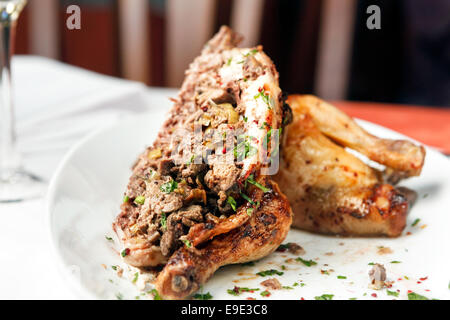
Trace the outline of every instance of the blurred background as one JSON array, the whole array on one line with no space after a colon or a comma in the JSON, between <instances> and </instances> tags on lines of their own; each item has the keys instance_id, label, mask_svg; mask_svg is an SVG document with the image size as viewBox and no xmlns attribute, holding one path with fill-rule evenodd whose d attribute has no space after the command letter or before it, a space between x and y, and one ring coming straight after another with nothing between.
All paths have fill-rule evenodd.
<instances>
[{"instance_id":1,"label":"blurred background","mask_svg":"<svg viewBox=\"0 0 450 320\"><path fill-rule=\"evenodd\" d=\"M274 61L280 73L281 87L289 93L313 93L328 99L369 101L450 107L450 0L388 0L384 1L366 0L144 0L30 0L19 20L15 53L40 55L104 74L139 81L151 86L178 87L183 79L183 74L189 63L200 51L204 43L225 23L246 36L245 46L260 44ZM66 29L67 7L74 4L81 7L81 30ZM381 8L381 29L369 30L366 25L368 7L374 4Z\"/></svg>"}]
</instances>

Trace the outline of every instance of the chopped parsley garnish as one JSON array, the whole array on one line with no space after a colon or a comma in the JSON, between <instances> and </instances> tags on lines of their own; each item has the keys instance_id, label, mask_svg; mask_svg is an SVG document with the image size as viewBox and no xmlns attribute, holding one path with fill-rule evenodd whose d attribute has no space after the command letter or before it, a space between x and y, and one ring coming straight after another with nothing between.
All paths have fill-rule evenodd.
<instances>
[{"instance_id":1,"label":"chopped parsley garnish","mask_svg":"<svg viewBox=\"0 0 450 320\"><path fill-rule=\"evenodd\" d=\"M231 196L228 196L227 201L228 205L229 203L230 205L235 212L236 210L236 203L235 199Z\"/></svg>"},{"instance_id":2,"label":"chopped parsley garnish","mask_svg":"<svg viewBox=\"0 0 450 320\"><path fill-rule=\"evenodd\" d=\"M187 165L188 165L192 164L195 158L195 155L192 155L190 159L186 164Z\"/></svg>"},{"instance_id":3,"label":"chopped parsley garnish","mask_svg":"<svg viewBox=\"0 0 450 320\"><path fill-rule=\"evenodd\" d=\"M324 294L320 296L315 296L315 300L332 300L334 296L333 294Z\"/></svg>"},{"instance_id":4,"label":"chopped parsley garnish","mask_svg":"<svg viewBox=\"0 0 450 320\"><path fill-rule=\"evenodd\" d=\"M109 237L105 235L105 238L107 241L114 242L113 238L111 237Z\"/></svg>"},{"instance_id":5,"label":"chopped parsley garnish","mask_svg":"<svg viewBox=\"0 0 450 320\"><path fill-rule=\"evenodd\" d=\"M250 175L246 180L246 181L262 190L262 191L266 193L267 192L271 191L271 189L265 187L259 183L257 182L253 179L253 175Z\"/></svg>"},{"instance_id":6,"label":"chopped parsley garnish","mask_svg":"<svg viewBox=\"0 0 450 320\"><path fill-rule=\"evenodd\" d=\"M347 279L347 277L345 276L339 275L338 274L337 279Z\"/></svg>"},{"instance_id":7,"label":"chopped parsley garnish","mask_svg":"<svg viewBox=\"0 0 450 320\"><path fill-rule=\"evenodd\" d=\"M230 66L232 61L232 58L229 58L227 61L227 66Z\"/></svg>"},{"instance_id":8,"label":"chopped parsley garnish","mask_svg":"<svg viewBox=\"0 0 450 320\"><path fill-rule=\"evenodd\" d=\"M296 261L302 262L305 265L309 267L311 267L313 265L317 265L317 262L316 262L312 260L305 260L300 257L296 258Z\"/></svg>"},{"instance_id":9,"label":"chopped parsley garnish","mask_svg":"<svg viewBox=\"0 0 450 320\"><path fill-rule=\"evenodd\" d=\"M161 212L161 226L163 230L166 230L167 228L167 219L166 214L165 212Z\"/></svg>"},{"instance_id":10,"label":"chopped parsley garnish","mask_svg":"<svg viewBox=\"0 0 450 320\"><path fill-rule=\"evenodd\" d=\"M123 199L123 203L127 203L129 200L129 198L126 194Z\"/></svg>"},{"instance_id":11,"label":"chopped parsley garnish","mask_svg":"<svg viewBox=\"0 0 450 320\"><path fill-rule=\"evenodd\" d=\"M257 203L256 203L245 194L241 192L240 194L242 197L243 198L249 202L249 203L253 205L257 205Z\"/></svg>"},{"instance_id":12,"label":"chopped parsley garnish","mask_svg":"<svg viewBox=\"0 0 450 320\"><path fill-rule=\"evenodd\" d=\"M247 57L251 55L254 55L259 52L257 49L252 49L252 50L248 52L248 53L243 56L246 57Z\"/></svg>"},{"instance_id":13,"label":"chopped parsley garnish","mask_svg":"<svg viewBox=\"0 0 450 320\"><path fill-rule=\"evenodd\" d=\"M189 248L191 248L192 245L190 241L188 240L182 240L183 243Z\"/></svg>"},{"instance_id":14,"label":"chopped parsley garnish","mask_svg":"<svg viewBox=\"0 0 450 320\"><path fill-rule=\"evenodd\" d=\"M393 264L397 264L402 262L400 261L392 261L389 263Z\"/></svg>"},{"instance_id":15,"label":"chopped parsley garnish","mask_svg":"<svg viewBox=\"0 0 450 320\"><path fill-rule=\"evenodd\" d=\"M269 269L271 270L267 270L256 273L258 275L263 277L266 276L270 276L276 274L276 275L280 275L280 276L284 274L285 273L274 269Z\"/></svg>"},{"instance_id":16,"label":"chopped parsley garnish","mask_svg":"<svg viewBox=\"0 0 450 320\"><path fill-rule=\"evenodd\" d=\"M122 250L121 255L123 257L125 257L129 254L130 250L129 248L124 248L126 249Z\"/></svg>"},{"instance_id":17,"label":"chopped parsley garnish","mask_svg":"<svg viewBox=\"0 0 450 320\"><path fill-rule=\"evenodd\" d=\"M266 94L265 89L261 87L259 93L254 96L254 98L255 100L259 98L260 97L265 102L269 109L272 109L271 100L269 94Z\"/></svg>"},{"instance_id":18,"label":"chopped parsley garnish","mask_svg":"<svg viewBox=\"0 0 450 320\"><path fill-rule=\"evenodd\" d=\"M139 272L136 272L134 275L134 277L132 281L132 283L136 283L138 279L139 275Z\"/></svg>"},{"instance_id":19,"label":"chopped parsley garnish","mask_svg":"<svg viewBox=\"0 0 450 320\"><path fill-rule=\"evenodd\" d=\"M375 265L375 263L371 262L367 264L371 266Z\"/></svg>"},{"instance_id":20,"label":"chopped parsley garnish","mask_svg":"<svg viewBox=\"0 0 450 320\"><path fill-rule=\"evenodd\" d=\"M134 203L141 205L143 205L145 202L145 197L143 196L137 196L134 201Z\"/></svg>"},{"instance_id":21,"label":"chopped parsley garnish","mask_svg":"<svg viewBox=\"0 0 450 320\"><path fill-rule=\"evenodd\" d=\"M178 183L176 181L172 180L170 180L170 181L161 185L160 188L161 191L168 194L174 191L178 187Z\"/></svg>"},{"instance_id":22,"label":"chopped parsley garnish","mask_svg":"<svg viewBox=\"0 0 450 320\"><path fill-rule=\"evenodd\" d=\"M117 270L118 266L112 265L111 267L115 272Z\"/></svg>"},{"instance_id":23,"label":"chopped parsley garnish","mask_svg":"<svg viewBox=\"0 0 450 320\"><path fill-rule=\"evenodd\" d=\"M411 226L413 227L417 225L420 221L420 219L418 218L416 219L415 219Z\"/></svg>"},{"instance_id":24,"label":"chopped parsley garnish","mask_svg":"<svg viewBox=\"0 0 450 320\"><path fill-rule=\"evenodd\" d=\"M266 290L262 292L259 294L262 296L270 296L270 292Z\"/></svg>"},{"instance_id":25,"label":"chopped parsley garnish","mask_svg":"<svg viewBox=\"0 0 450 320\"><path fill-rule=\"evenodd\" d=\"M208 292L204 294L202 294L198 293L193 296L194 299L201 300L209 300L213 298L213 296Z\"/></svg>"},{"instance_id":26,"label":"chopped parsley garnish","mask_svg":"<svg viewBox=\"0 0 450 320\"><path fill-rule=\"evenodd\" d=\"M414 292L410 292L409 294L408 292L408 300L430 300L427 297L420 295Z\"/></svg>"},{"instance_id":27,"label":"chopped parsley garnish","mask_svg":"<svg viewBox=\"0 0 450 320\"><path fill-rule=\"evenodd\" d=\"M387 290L387 295L392 296L398 297L399 295L399 293L395 291L393 291Z\"/></svg>"},{"instance_id":28,"label":"chopped parsley garnish","mask_svg":"<svg viewBox=\"0 0 450 320\"><path fill-rule=\"evenodd\" d=\"M353 298L349 298L349 300L357 300L357 298L355 297L351 297Z\"/></svg>"},{"instance_id":29,"label":"chopped parsley garnish","mask_svg":"<svg viewBox=\"0 0 450 320\"><path fill-rule=\"evenodd\" d=\"M283 289L288 289L289 290L294 289L292 287L288 286L282 286Z\"/></svg>"},{"instance_id":30,"label":"chopped parsley garnish","mask_svg":"<svg viewBox=\"0 0 450 320\"><path fill-rule=\"evenodd\" d=\"M244 116L243 117L244 122L247 122L248 121L248 117Z\"/></svg>"},{"instance_id":31,"label":"chopped parsley garnish","mask_svg":"<svg viewBox=\"0 0 450 320\"><path fill-rule=\"evenodd\" d=\"M116 298L119 300L123 300L123 296L120 292L116 294Z\"/></svg>"},{"instance_id":32,"label":"chopped parsley garnish","mask_svg":"<svg viewBox=\"0 0 450 320\"><path fill-rule=\"evenodd\" d=\"M161 297L156 289L153 289L148 292L148 293L152 294L154 298L154 300L163 300L162 297Z\"/></svg>"},{"instance_id":33,"label":"chopped parsley garnish","mask_svg":"<svg viewBox=\"0 0 450 320\"><path fill-rule=\"evenodd\" d=\"M250 157L256 154L258 150L258 149L250 144L249 139L251 137L246 136L243 140L239 142L237 146L234 147L234 156L238 159L244 159L248 157Z\"/></svg>"},{"instance_id":34,"label":"chopped parsley garnish","mask_svg":"<svg viewBox=\"0 0 450 320\"><path fill-rule=\"evenodd\" d=\"M237 296L244 292L251 292L251 293L255 291L259 291L260 290L259 288L255 288L239 287L236 286L232 289L227 289L227 293L231 295Z\"/></svg>"}]
</instances>

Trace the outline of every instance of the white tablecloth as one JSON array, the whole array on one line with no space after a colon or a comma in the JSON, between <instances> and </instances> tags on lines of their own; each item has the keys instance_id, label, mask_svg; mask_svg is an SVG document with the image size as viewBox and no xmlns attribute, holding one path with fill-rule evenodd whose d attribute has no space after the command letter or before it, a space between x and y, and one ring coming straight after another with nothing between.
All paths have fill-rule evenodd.
<instances>
[{"instance_id":1,"label":"white tablecloth","mask_svg":"<svg viewBox=\"0 0 450 320\"><path fill-rule=\"evenodd\" d=\"M174 95L174 91L169 89L148 88L140 84L100 75L43 58L19 56L13 60L13 81L15 93L19 148L23 154L25 167L32 172L49 181L60 160L70 147L90 132L120 119L128 115L151 110L160 111L153 108L168 108L167 98ZM50 245L46 221L45 202L44 197L22 203L0 204L1 227L0 241L3 245L0 256L0 299L72 299L77 298L65 283L58 271L52 257L53 253Z\"/></svg>"}]
</instances>

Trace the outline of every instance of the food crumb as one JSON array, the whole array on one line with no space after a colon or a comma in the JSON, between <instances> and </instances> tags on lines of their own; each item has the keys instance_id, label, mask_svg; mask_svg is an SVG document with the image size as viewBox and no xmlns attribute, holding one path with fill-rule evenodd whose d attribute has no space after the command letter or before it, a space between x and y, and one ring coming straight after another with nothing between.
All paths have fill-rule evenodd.
<instances>
[{"instance_id":1,"label":"food crumb","mask_svg":"<svg viewBox=\"0 0 450 320\"><path fill-rule=\"evenodd\" d=\"M280 282L276 279L275 278L271 278L271 279L266 280L260 283L263 286L269 289L276 290L278 290L282 288L282 286Z\"/></svg>"},{"instance_id":2,"label":"food crumb","mask_svg":"<svg viewBox=\"0 0 450 320\"><path fill-rule=\"evenodd\" d=\"M380 290L381 289L387 284L385 284L386 278L386 270L383 265L376 263L369 272L370 281L369 288L376 290Z\"/></svg>"},{"instance_id":3,"label":"food crumb","mask_svg":"<svg viewBox=\"0 0 450 320\"><path fill-rule=\"evenodd\" d=\"M381 246L379 247L378 248L378 252L376 252L380 255L388 254L392 254L393 252L393 250L392 249L388 247Z\"/></svg>"}]
</instances>

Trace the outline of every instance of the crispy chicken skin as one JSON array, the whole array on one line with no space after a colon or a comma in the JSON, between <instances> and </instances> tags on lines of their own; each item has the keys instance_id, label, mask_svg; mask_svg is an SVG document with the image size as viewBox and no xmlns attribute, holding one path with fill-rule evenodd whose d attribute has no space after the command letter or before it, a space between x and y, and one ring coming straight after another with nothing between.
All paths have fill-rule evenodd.
<instances>
[{"instance_id":1,"label":"crispy chicken skin","mask_svg":"<svg viewBox=\"0 0 450 320\"><path fill-rule=\"evenodd\" d=\"M155 287L164 299L182 299L198 290L200 286L206 282L219 267L230 264L243 263L259 259L273 252L280 245L287 235L292 219L292 212L287 199L280 191L276 183L270 180L271 192L262 194L260 207L253 212L249 220L241 226L219 236L202 246L189 248L183 247L177 250L170 258L165 267L156 279Z\"/></svg>"},{"instance_id":2,"label":"crispy chicken skin","mask_svg":"<svg viewBox=\"0 0 450 320\"><path fill-rule=\"evenodd\" d=\"M290 205L275 183L270 182L267 169L272 169L272 156L278 153L277 135L286 121L282 121L290 110L285 104L278 82L278 74L273 63L260 46L253 48L238 48L241 37L227 27L222 27L218 33L205 45L200 55L190 65L179 93L154 143L141 154L135 164L124 197L120 212L113 225L123 247L121 254L126 263L135 267L152 268L164 266L157 280L157 289L165 299L186 299L222 265L258 259L272 252L285 238L292 220Z\"/></svg>"},{"instance_id":3,"label":"crispy chicken skin","mask_svg":"<svg viewBox=\"0 0 450 320\"><path fill-rule=\"evenodd\" d=\"M312 95L304 95L300 96L296 95L291 97L290 101L296 104L298 109L310 114L314 123L323 134L341 145L357 151L374 161L384 165L389 168L399 177L404 178L415 176L419 176L424 163L425 155L425 150L423 146L418 146L409 141L401 140L381 139L370 134L362 128L350 117L330 104Z\"/></svg>"},{"instance_id":4,"label":"crispy chicken skin","mask_svg":"<svg viewBox=\"0 0 450 320\"><path fill-rule=\"evenodd\" d=\"M294 213L293 226L302 229L320 233L353 236L385 236L394 237L399 236L406 224L406 217L409 205L407 194L402 190L384 182L381 173L373 169L330 139L338 140L341 145L352 147L357 146L358 150L383 164L392 166L406 175L418 175L423 165L424 151L422 147L418 147L407 141L396 141L377 138L368 134L350 118L332 106L313 96L296 96L288 97L288 103L291 107L294 115L294 122L288 126L284 137L280 170L275 179L290 201ZM375 147L383 154L374 156L372 151L365 149ZM398 145L393 152L389 151L388 145ZM325 106L321 109L315 109L315 106ZM365 147L363 141L370 141Z\"/></svg>"}]
</instances>

